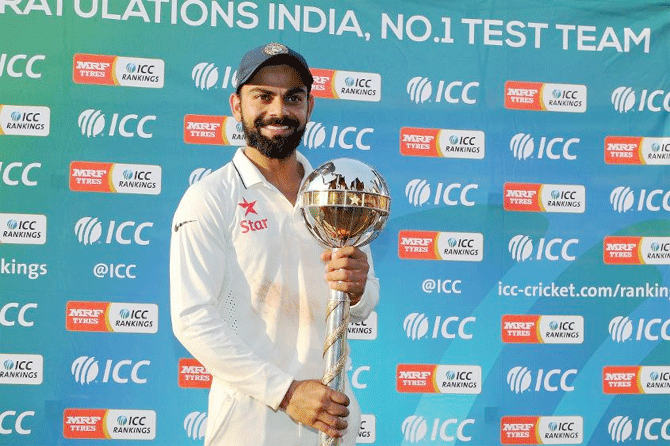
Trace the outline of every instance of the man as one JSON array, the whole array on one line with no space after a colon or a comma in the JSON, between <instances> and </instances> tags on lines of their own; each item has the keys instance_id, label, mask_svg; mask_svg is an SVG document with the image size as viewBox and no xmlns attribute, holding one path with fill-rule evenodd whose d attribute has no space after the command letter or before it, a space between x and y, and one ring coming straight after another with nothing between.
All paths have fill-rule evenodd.
<instances>
[{"instance_id":1,"label":"man","mask_svg":"<svg viewBox=\"0 0 670 446\"><path fill-rule=\"evenodd\" d=\"M205 444L215 446L271 446L317 445L318 430L342 439L340 444L353 446L358 432L361 413L349 387L342 393L331 390L318 381L323 373L322 349L325 337L326 305L330 287L350 294L352 321L364 320L377 303L379 286L367 254L352 246L334 252L324 251L306 229L296 202L302 180L314 169L297 150L315 102L310 92L313 79L304 57L284 45L272 43L247 52L239 66L237 91L229 97L233 116L243 124L247 146L238 150L232 161L188 189L174 216L170 258L172 325L177 339L214 375L210 394Z\"/></svg>"}]
</instances>

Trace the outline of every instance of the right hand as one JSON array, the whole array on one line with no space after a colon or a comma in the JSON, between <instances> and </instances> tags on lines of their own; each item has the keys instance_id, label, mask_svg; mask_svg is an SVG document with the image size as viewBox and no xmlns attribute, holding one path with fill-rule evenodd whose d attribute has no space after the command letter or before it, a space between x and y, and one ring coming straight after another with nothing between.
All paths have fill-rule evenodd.
<instances>
[{"instance_id":1,"label":"right hand","mask_svg":"<svg viewBox=\"0 0 670 446\"><path fill-rule=\"evenodd\" d=\"M348 397L343 393L332 390L317 380L307 380L303 381L293 381L280 406L293 420L312 427L332 437L341 437L348 424L345 419L349 414L348 406L350 402Z\"/></svg>"}]
</instances>

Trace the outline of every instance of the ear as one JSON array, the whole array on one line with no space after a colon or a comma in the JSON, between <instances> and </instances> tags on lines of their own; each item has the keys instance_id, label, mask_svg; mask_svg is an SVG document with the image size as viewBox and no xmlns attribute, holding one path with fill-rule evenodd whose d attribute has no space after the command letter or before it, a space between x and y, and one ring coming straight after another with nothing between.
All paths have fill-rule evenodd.
<instances>
[{"instance_id":1,"label":"ear","mask_svg":"<svg viewBox=\"0 0 670 446\"><path fill-rule=\"evenodd\" d=\"M231 111L234 117L238 122L242 122L241 103L241 97L236 93L232 93L229 99Z\"/></svg>"}]
</instances>

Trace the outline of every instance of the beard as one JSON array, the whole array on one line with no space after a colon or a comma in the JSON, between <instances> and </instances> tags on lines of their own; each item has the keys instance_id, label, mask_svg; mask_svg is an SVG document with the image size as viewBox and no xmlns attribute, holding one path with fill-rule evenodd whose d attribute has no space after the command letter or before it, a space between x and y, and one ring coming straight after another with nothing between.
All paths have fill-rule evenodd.
<instances>
[{"instance_id":1,"label":"beard","mask_svg":"<svg viewBox=\"0 0 670 446\"><path fill-rule=\"evenodd\" d=\"M288 117L280 118L272 118L265 120L260 117L255 119L251 127L247 126L243 115L242 118L242 124L247 144L256 149L264 155L270 158L277 159L285 159L293 153L300 143L305 132L305 127L300 127L299 121ZM269 138L261 134L262 127L267 125L275 125L288 126L293 128L293 132L286 136L277 136Z\"/></svg>"}]
</instances>

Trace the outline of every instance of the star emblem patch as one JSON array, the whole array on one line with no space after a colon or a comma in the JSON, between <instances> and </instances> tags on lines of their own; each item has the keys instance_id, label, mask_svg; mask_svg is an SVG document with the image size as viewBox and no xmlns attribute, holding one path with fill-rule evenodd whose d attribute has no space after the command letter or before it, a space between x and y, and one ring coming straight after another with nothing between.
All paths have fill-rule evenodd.
<instances>
[{"instance_id":1,"label":"star emblem patch","mask_svg":"<svg viewBox=\"0 0 670 446\"><path fill-rule=\"evenodd\" d=\"M257 202L258 201L249 202L244 198L243 197L243 202L237 204L241 207L245 209L245 217L250 213L257 214L257 213L254 208L254 207Z\"/></svg>"}]
</instances>

